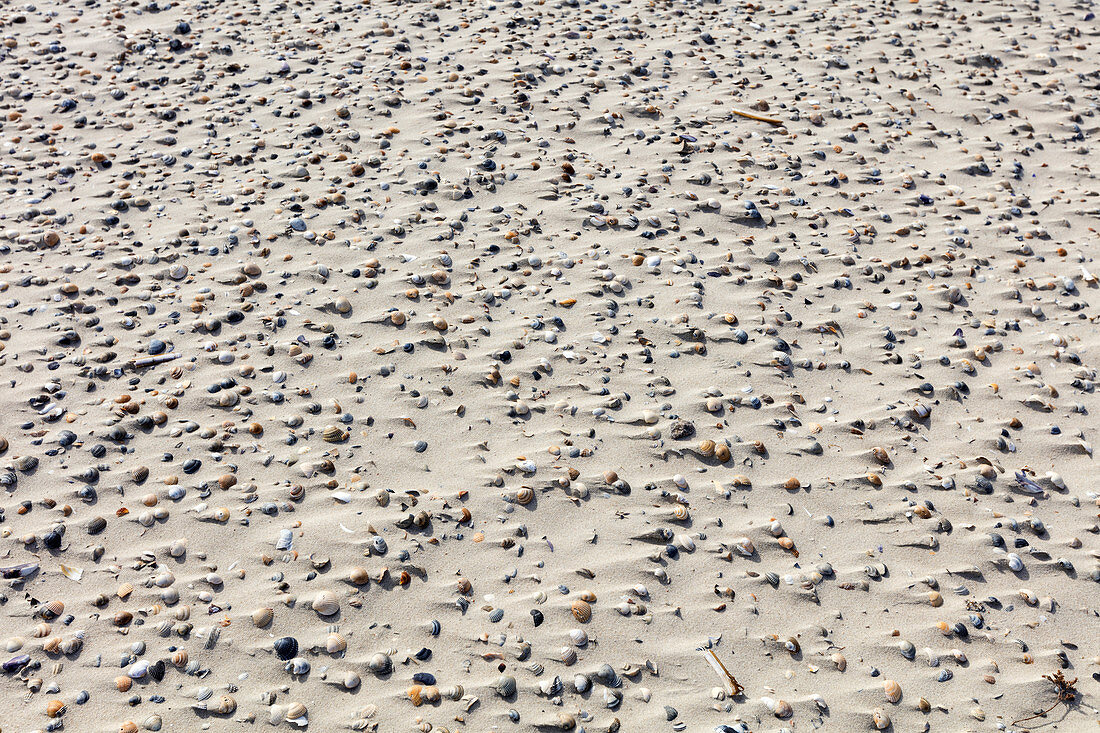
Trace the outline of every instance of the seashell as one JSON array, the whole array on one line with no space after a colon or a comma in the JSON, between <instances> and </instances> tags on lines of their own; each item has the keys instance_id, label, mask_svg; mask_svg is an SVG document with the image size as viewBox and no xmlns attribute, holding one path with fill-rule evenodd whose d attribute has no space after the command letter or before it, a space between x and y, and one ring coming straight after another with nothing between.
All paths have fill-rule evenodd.
<instances>
[{"instance_id":1,"label":"seashell","mask_svg":"<svg viewBox=\"0 0 1100 733\"><path fill-rule=\"evenodd\" d=\"M216 705L213 709L216 713L223 715L229 715L236 711L237 705L233 697L224 694L218 701Z\"/></svg>"},{"instance_id":2,"label":"seashell","mask_svg":"<svg viewBox=\"0 0 1100 733\"><path fill-rule=\"evenodd\" d=\"M714 458L721 463L726 463L730 460L732 455L729 447L724 443L718 443L715 448L714 453Z\"/></svg>"},{"instance_id":3,"label":"seashell","mask_svg":"<svg viewBox=\"0 0 1100 733\"><path fill-rule=\"evenodd\" d=\"M347 642L344 636L335 632L329 634L326 640L326 651L331 654L336 654L344 651L347 647Z\"/></svg>"},{"instance_id":4,"label":"seashell","mask_svg":"<svg viewBox=\"0 0 1100 733\"><path fill-rule=\"evenodd\" d=\"M42 645L42 650L49 654L55 654L59 652L62 639L58 637L54 637L46 640Z\"/></svg>"},{"instance_id":5,"label":"seashell","mask_svg":"<svg viewBox=\"0 0 1100 733\"><path fill-rule=\"evenodd\" d=\"M573 647L563 646L560 651L560 659L565 666L570 666L576 663L577 659L577 652Z\"/></svg>"},{"instance_id":6,"label":"seashell","mask_svg":"<svg viewBox=\"0 0 1100 733\"><path fill-rule=\"evenodd\" d=\"M10 653L17 651L23 647L25 643L25 639L18 637L11 637L5 640L5 651Z\"/></svg>"},{"instance_id":7,"label":"seashell","mask_svg":"<svg viewBox=\"0 0 1100 733\"><path fill-rule=\"evenodd\" d=\"M173 653L171 657L172 664L178 668L182 668L186 667L189 660L189 655L186 649L180 649Z\"/></svg>"},{"instance_id":8,"label":"seashell","mask_svg":"<svg viewBox=\"0 0 1100 733\"><path fill-rule=\"evenodd\" d=\"M583 694L589 690L591 686L591 681L587 674L575 674L573 681L574 690L579 694Z\"/></svg>"},{"instance_id":9,"label":"seashell","mask_svg":"<svg viewBox=\"0 0 1100 733\"><path fill-rule=\"evenodd\" d=\"M155 714L150 716L143 721L142 727L149 731L157 731L161 730L163 723L162 718L158 715Z\"/></svg>"},{"instance_id":10,"label":"seashell","mask_svg":"<svg viewBox=\"0 0 1100 733\"><path fill-rule=\"evenodd\" d=\"M44 604L39 610L39 615L43 618L49 620L59 617L64 612L65 604L61 601L55 599Z\"/></svg>"},{"instance_id":11,"label":"seashell","mask_svg":"<svg viewBox=\"0 0 1100 733\"><path fill-rule=\"evenodd\" d=\"M570 638L573 643L574 644L579 647L583 647L588 644L589 638L587 632L582 629L572 629L569 633Z\"/></svg>"},{"instance_id":12,"label":"seashell","mask_svg":"<svg viewBox=\"0 0 1100 733\"><path fill-rule=\"evenodd\" d=\"M871 724L874 729L879 730L885 730L891 726L891 721L890 716L880 709L876 709L872 714Z\"/></svg>"},{"instance_id":13,"label":"seashell","mask_svg":"<svg viewBox=\"0 0 1100 733\"><path fill-rule=\"evenodd\" d=\"M673 510L673 519L677 521L690 521L690 513L689 508L681 504L677 504Z\"/></svg>"},{"instance_id":14,"label":"seashell","mask_svg":"<svg viewBox=\"0 0 1100 733\"><path fill-rule=\"evenodd\" d=\"M584 601L589 603L593 603L597 600L595 595L592 591L588 590L583 590L578 594L580 599Z\"/></svg>"},{"instance_id":15,"label":"seashell","mask_svg":"<svg viewBox=\"0 0 1100 733\"><path fill-rule=\"evenodd\" d=\"M891 703L896 704L901 700L902 692L900 685L896 681L888 679L883 682L883 686L886 698Z\"/></svg>"},{"instance_id":16,"label":"seashell","mask_svg":"<svg viewBox=\"0 0 1100 733\"><path fill-rule=\"evenodd\" d=\"M578 599L571 604L571 609L573 617L578 621L582 623L587 623L591 620L592 612L592 608L588 602Z\"/></svg>"},{"instance_id":17,"label":"seashell","mask_svg":"<svg viewBox=\"0 0 1100 733\"><path fill-rule=\"evenodd\" d=\"M115 683L116 689L120 692L127 692L131 687L134 681L128 676L123 675L115 678Z\"/></svg>"},{"instance_id":18,"label":"seashell","mask_svg":"<svg viewBox=\"0 0 1100 733\"><path fill-rule=\"evenodd\" d=\"M67 655L71 655L79 652L83 644L83 638L82 634L67 638L62 640L59 646L60 653Z\"/></svg>"},{"instance_id":19,"label":"seashell","mask_svg":"<svg viewBox=\"0 0 1100 733\"><path fill-rule=\"evenodd\" d=\"M832 655L831 659L835 666L838 671L844 672L846 669L846 658L838 652Z\"/></svg>"},{"instance_id":20,"label":"seashell","mask_svg":"<svg viewBox=\"0 0 1100 733\"><path fill-rule=\"evenodd\" d=\"M929 701L924 697L920 697L918 701L918 708L922 713L927 713L931 711L931 705Z\"/></svg>"},{"instance_id":21,"label":"seashell","mask_svg":"<svg viewBox=\"0 0 1100 733\"><path fill-rule=\"evenodd\" d=\"M31 634L32 637L37 638L44 638L50 635L52 628L50 624L46 623L39 623L34 628ZM14 649L10 649L7 651L14 651Z\"/></svg>"},{"instance_id":22,"label":"seashell","mask_svg":"<svg viewBox=\"0 0 1100 733\"><path fill-rule=\"evenodd\" d=\"M420 707L423 703L423 686L419 685L413 685L406 689L406 696L415 707Z\"/></svg>"},{"instance_id":23,"label":"seashell","mask_svg":"<svg viewBox=\"0 0 1100 733\"><path fill-rule=\"evenodd\" d=\"M800 480L794 477L791 477L784 482L784 488L788 490L795 490L800 489L802 485Z\"/></svg>"},{"instance_id":24,"label":"seashell","mask_svg":"<svg viewBox=\"0 0 1100 733\"><path fill-rule=\"evenodd\" d=\"M787 701L780 699L776 699L768 697L761 697L761 702L774 714L776 718L783 719L787 719L793 715L793 708Z\"/></svg>"},{"instance_id":25,"label":"seashell","mask_svg":"<svg viewBox=\"0 0 1100 733\"><path fill-rule=\"evenodd\" d=\"M291 674L296 676L308 674L311 668L310 664L306 659L299 657L295 657L287 662L284 666L284 669Z\"/></svg>"},{"instance_id":26,"label":"seashell","mask_svg":"<svg viewBox=\"0 0 1100 733\"><path fill-rule=\"evenodd\" d=\"M288 660L296 656L299 646L297 640L292 637L283 637L273 641L273 647L278 658L283 661Z\"/></svg>"},{"instance_id":27,"label":"seashell","mask_svg":"<svg viewBox=\"0 0 1100 733\"><path fill-rule=\"evenodd\" d=\"M369 575L367 570L361 566L357 566L352 568L349 574L349 581L355 585L365 585L369 583Z\"/></svg>"},{"instance_id":28,"label":"seashell","mask_svg":"<svg viewBox=\"0 0 1100 733\"><path fill-rule=\"evenodd\" d=\"M349 436L347 432L336 426L332 425L327 425L322 432L323 441L330 443L339 443L347 440Z\"/></svg>"},{"instance_id":29,"label":"seashell","mask_svg":"<svg viewBox=\"0 0 1100 733\"><path fill-rule=\"evenodd\" d=\"M392 661L388 654L380 652L373 655L368 662L368 668L376 674L388 674L393 668Z\"/></svg>"},{"instance_id":30,"label":"seashell","mask_svg":"<svg viewBox=\"0 0 1100 733\"><path fill-rule=\"evenodd\" d=\"M934 607L939 607L943 605L943 597L939 592L935 591L931 591L928 595L929 600L930 604Z\"/></svg>"},{"instance_id":31,"label":"seashell","mask_svg":"<svg viewBox=\"0 0 1100 733\"><path fill-rule=\"evenodd\" d=\"M515 494L514 499L516 503L524 506L529 504L534 499L535 495L534 490L527 487L525 487L518 490Z\"/></svg>"},{"instance_id":32,"label":"seashell","mask_svg":"<svg viewBox=\"0 0 1100 733\"><path fill-rule=\"evenodd\" d=\"M911 642L903 640L898 645L900 651L903 657L909 660L914 660L916 652L915 647Z\"/></svg>"},{"instance_id":33,"label":"seashell","mask_svg":"<svg viewBox=\"0 0 1100 733\"><path fill-rule=\"evenodd\" d=\"M263 628L269 625L273 621L274 612L272 608L268 607L263 607L252 612L251 619L254 625L258 628Z\"/></svg>"},{"instance_id":34,"label":"seashell","mask_svg":"<svg viewBox=\"0 0 1100 733\"><path fill-rule=\"evenodd\" d=\"M784 642L785 649L793 656L797 654L801 651L799 643L795 638L791 637Z\"/></svg>"},{"instance_id":35,"label":"seashell","mask_svg":"<svg viewBox=\"0 0 1100 733\"><path fill-rule=\"evenodd\" d=\"M230 510L226 507L217 507L210 515L211 519L218 522L227 522L230 516Z\"/></svg>"},{"instance_id":36,"label":"seashell","mask_svg":"<svg viewBox=\"0 0 1100 733\"><path fill-rule=\"evenodd\" d=\"M341 684L344 688L350 690L358 688L361 683L361 678L355 671L349 671L344 674Z\"/></svg>"},{"instance_id":37,"label":"seashell","mask_svg":"<svg viewBox=\"0 0 1100 733\"><path fill-rule=\"evenodd\" d=\"M186 540L181 539L173 542L169 547L169 555L174 558L182 557L186 552Z\"/></svg>"},{"instance_id":38,"label":"seashell","mask_svg":"<svg viewBox=\"0 0 1100 733\"><path fill-rule=\"evenodd\" d=\"M46 713L48 717L55 718L63 715L66 710L66 707L62 701L54 699L48 702L46 706Z\"/></svg>"},{"instance_id":39,"label":"seashell","mask_svg":"<svg viewBox=\"0 0 1100 733\"><path fill-rule=\"evenodd\" d=\"M117 589L116 593L117 597L124 600L130 596L133 592L134 588L132 584L128 583L124 583Z\"/></svg>"},{"instance_id":40,"label":"seashell","mask_svg":"<svg viewBox=\"0 0 1100 733\"><path fill-rule=\"evenodd\" d=\"M339 612L340 606L338 599L331 591L320 591L311 604L313 610L322 616L332 616Z\"/></svg>"},{"instance_id":41,"label":"seashell","mask_svg":"<svg viewBox=\"0 0 1100 733\"><path fill-rule=\"evenodd\" d=\"M883 447L874 447L872 450L872 455L875 461L882 465L886 465L890 463L890 458L888 453Z\"/></svg>"},{"instance_id":42,"label":"seashell","mask_svg":"<svg viewBox=\"0 0 1100 733\"><path fill-rule=\"evenodd\" d=\"M506 699L515 695L517 690L516 679L510 675L501 675L494 684L494 688L499 696Z\"/></svg>"},{"instance_id":43,"label":"seashell","mask_svg":"<svg viewBox=\"0 0 1100 733\"><path fill-rule=\"evenodd\" d=\"M125 721L119 729L119 733L138 733L138 728L137 724L132 721Z\"/></svg>"},{"instance_id":44,"label":"seashell","mask_svg":"<svg viewBox=\"0 0 1100 733\"><path fill-rule=\"evenodd\" d=\"M440 689L441 696L451 700L460 700L464 695L464 688L460 685L454 685L456 686L445 687Z\"/></svg>"},{"instance_id":45,"label":"seashell","mask_svg":"<svg viewBox=\"0 0 1100 733\"><path fill-rule=\"evenodd\" d=\"M707 439L703 441L699 444L698 451L701 455L708 458L714 456L716 445L715 441Z\"/></svg>"}]
</instances>

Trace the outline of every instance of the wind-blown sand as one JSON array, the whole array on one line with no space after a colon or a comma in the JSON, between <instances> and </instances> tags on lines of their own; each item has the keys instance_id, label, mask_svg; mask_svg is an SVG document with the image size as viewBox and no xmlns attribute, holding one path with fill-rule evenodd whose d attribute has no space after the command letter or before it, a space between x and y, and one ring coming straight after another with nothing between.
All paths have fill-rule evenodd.
<instances>
[{"instance_id":1,"label":"wind-blown sand","mask_svg":"<svg viewBox=\"0 0 1100 733\"><path fill-rule=\"evenodd\" d=\"M258 730L623 731L1095 730L1100 689L1100 547L1095 474L1099 195L1091 143L1097 129L1097 26L1089 2L582 2L444 3L241 2L105 3L94 0L1 8L0 373L4 669L2 731ZM1077 693L1043 717L1015 724L1058 701L1057 670ZM715 659L744 687L735 696Z\"/></svg>"}]
</instances>

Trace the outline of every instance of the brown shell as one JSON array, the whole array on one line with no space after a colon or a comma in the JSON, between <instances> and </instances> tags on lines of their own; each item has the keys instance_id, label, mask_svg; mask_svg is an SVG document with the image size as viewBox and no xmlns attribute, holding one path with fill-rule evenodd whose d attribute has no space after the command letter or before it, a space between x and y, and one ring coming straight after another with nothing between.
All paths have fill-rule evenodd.
<instances>
[{"instance_id":1,"label":"brown shell","mask_svg":"<svg viewBox=\"0 0 1100 733\"><path fill-rule=\"evenodd\" d=\"M46 706L46 713L48 717L55 718L64 714L66 707L62 701L54 699L49 701Z\"/></svg>"},{"instance_id":2,"label":"brown shell","mask_svg":"<svg viewBox=\"0 0 1100 733\"><path fill-rule=\"evenodd\" d=\"M41 609L41 615L45 618L55 618L61 616L64 611L65 605L61 600L51 600L45 604Z\"/></svg>"},{"instance_id":3,"label":"brown shell","mask_svg":"<svg viewBox=\"0 0 1100 733\"><path fill-rule=\"evenodd\" d=\"M528 487L524 487L515 492L515 503L522 505L528 505L534 499L535 495L534 490Z\"/></svg>"},{"instance_id":4,"label":"brown shell","mask_svg":"<svg viewBox=\"0 0 1100 733\"><path fill-rule=\"evenodd\" d=\"M134 681L128 676L122 675L115 678L115 683L116 689L120 692L127 692L131 687Z\"/></svg>"},{"instance_id":5,"label":"brown shell","mask_svg":"<svg viewBox=\"0 0 1100 733\"><path fill-rule=\"evenodd\" d=\"M726 463L731 459L732 455L729 447L723 443L718 443L715 448L714 457L721 463Z\"/></svg>"},{"instance_id":6,"label":"brown shell","mask_svg":"<svg viewBox=\"0 0 1100 733\"><path fill-rule=\"evenodd\" d=\"M591 605L586 601L578 599L573 602L571 606L572 616L578 621L582 623L587 623L591 620L592 610Z\"/></svg>"},{"instance_id":7,"label":"brown shell","mask_svg":"<svg viewBox=\"0 0 1100 733\"><path fill-rule=\"evenodd\" d=\"M50 624L46 623L38 623L35 627L31 635L35 638L45 638L52 632L52 628Z\"/></svg>"},{"instance_id":8,"label":"brown shell","mask_svg":"<svg viewBox=\"0 0 1100 733\"><path fill-rule=\"evenodd\" d=\"M709 458L715 454L716 444L714 440L705 439L699 444L698 451L702 456Z\"/></svg>"},{"instance_id":9,"label":"brown shell","mask_svg":"<svg viewBox=\"0 0 1100 733\"><path fill-rule=\"evenodd\" d=\"M801 481L795 477L791 477L784 482L784 488L788 490L795 490L801 488Z\"/></svg>"},{"instance_id":10,"label":"brown shell","mask_svg":"<svg viewBox=\"0 0 1100 733\"><path fill-rule=\"evenodd\" d=\"M252 612L251 617L253 623L257 628L261 628L265 627L271 623L273 619L274 613L273 609L269 607L261 607Z\"/></svg>"},{"instance_id":11,"label":"brown shell","mask_svg":"<svg viewBox=\"0 0 1100 733\"><path fill-rule=\"evenodd\" d=\"M369 581L369 575L367 570L360 566L354 566L349 573L349 581L356 585L366 585Z\"/></svg>"}]
</instances>

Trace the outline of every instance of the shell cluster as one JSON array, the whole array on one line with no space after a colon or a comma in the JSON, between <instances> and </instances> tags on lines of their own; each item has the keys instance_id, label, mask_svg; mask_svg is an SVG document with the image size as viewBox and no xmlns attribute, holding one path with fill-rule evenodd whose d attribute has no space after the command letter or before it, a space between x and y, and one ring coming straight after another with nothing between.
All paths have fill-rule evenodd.
<instances>
[{"instance_id":1,"label":"shell cluster","mask_svg":"<svg viewBox=\"0 0 1100 733\"><path fill-rule=\"evenodd\" d=\"M7 4L0 14L0 175L0 631L4 730L488 730L684 731L993 729L1050 707L1053 670L1078 678L1078 697L1056 721L1066 731L1091 728L1100 692L1097 652L1100 555L1095 457L1100 287L1091 145L1099 129L1093 11L1062 0L1043 10L1010 3L746 3L555 0L405 3L64 1Z\"/></svg>"}]
</instances>

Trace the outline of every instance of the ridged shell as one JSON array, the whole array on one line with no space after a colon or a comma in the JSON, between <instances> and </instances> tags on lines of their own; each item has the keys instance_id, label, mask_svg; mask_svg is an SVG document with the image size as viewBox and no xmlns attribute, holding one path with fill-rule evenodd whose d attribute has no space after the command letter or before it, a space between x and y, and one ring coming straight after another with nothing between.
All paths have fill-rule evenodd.
<instances>
[{"instance_id":1,"label":"ridged shell","mask_svg":"<svg viewBox=\"0 0 1100 733\"><path fill-rule=\"evenodd\" d=\"M117 597L124 600L130 596L133 593L134 589L133 585L129 583L124 583L120 585L116 592Z\"/></svg>"},{"instance_id":2,"label":"ridged shell","mask_svg":"<svg viewBox=\"0 0 1100 733\"><path fill-rule=\"evenodd\" d=\"M55 654L59 652L61 643L62 641L60 637L53 637L46 640L42 645L43 651L49 654Z\"/></svg>"},{"instance_id":3,"label":"ridged shell","mask_svg":"<svg viewBox=\"0 0 1100 733\"><path fill-rule=\"evenodd\" d=\"M389 655L380 652L373 655L368 662L368 666L371 671L377 674L387 674L393 669L392 661Z\"/></svg>"},{"instance_id":4,"label":"ridged shell","mask_svg":"<svg viewBox=\"0 0 1100 733\"><path fill-rule=\"evenodd\" d=\"M59 646L59 648L62 654L70 655L79 652L83 644L83 638L80 636L74 636L62 640Z\"/></svg>"},{"instance_id":5,"label":"ridged shell","mask_svg":"<svg viewBox=\"0 0 1100 733\"><path fill-rule=\"evenodd\" d=\"M347 649L347 641L343 635L334 632L329 634L326 640L326 651L331 654L334 654L342 652Z\"/></svg>"},{"instance_id":6,"label":"ridged shell","mask_svg":"<svg viewBox=\"0 0 1100 733\"><path fill-rule=\"evenodd\" d=\"M569 635L571 640L577 647L584 647L589 642L589 637L586 631L582 629L571 629Z\"/></svg>"},{"instance_id":7,"label":"ridged shell","mask_svg":"<svg viewBox=\"0 0 1100 733\"><path fill-rule=\"evenodd\" d=\"M311 604L313 610L322 616L330 616L339 612L340 606L338 599L332 592L326 591L320 591Z\"/></svg>"},{"instance_id":8,"label":"ridged shell","mask_svg":"<svg viewBox=\"0 0 1100 733\"><path fill-rule=\"evenodd\" d=\"M572 603L571 608L572 614L575 619L582 623L587 623L591 620L592 610L590 604L585 601L578 599Z\"/></svg>"},{"instance_id":9,"label":"ridged shell","mask_svg":"<svg viewBox=\"0 0 1100 733\"><path fill-rule=\"evenodd\" d=\"M59 617L64 611L65 605L62 601L56 600L52 600L43 605L40 611L40 615L44 618L50 619Z\"/></svg>"},{"instance_id":10,"label":"ridged shell","mask_svg":"<svg viewBox=\"0 0 1100 733\"><path fill-rule=\"evenodd\" d=\"M525 487L518 490L515 494L515 503L522 505L527 505L534 499L535 495L534 490L527 487Z\"/></svg>"},{"instance_id":11,"label":"ridged shell","mask_svg":"<svg viewBox=\"0 0 1100 733\"><path fill-rule=\"evenodd\" d=\"M286 661L296 656L299 646L297 640L292 637L283 637L273 641L273 647L277 656L281 660Z\"/></svg>"},{"instance_id":12,"label":"ridged shell","mask_svg":"<svg viewBox=\"0 0 1100 733\"><path fill-rule=\"evenodd\" d=\"M52 628L50 624L46 623L40 623L35 626L31 634L35 638L44 638L50 635Z\"/></svg>"},{"instance_id":13,"label":"ridged shell","mask_svg":"<svg viewBox=\"0 0 1100 733\"><path fill-rule=\"evenodd\" d=\"M451 700L460 700L464 695L464 688L460 685L441 688L441 694L442 696Z\"/></svg>"},{"instance_id":14,"label":"ridged shell","mask_svg":"<svg viewBox=\"0 0 1100 733\"><path fill-rule=\"evenodd\" d=\"M261 628L268 626L273 621L274 612L272 608L268 607L263 607L252 612L251 617L254 626Z\"/></svg>"},{"instance_id":15,"label":"ridged shell","mask_svg":"<svg viewBox=\"0 0 1100 733\"><path fill-rule=\"evenodd\" d=\"M896 681L887 679L883 683L884 693L889 702L896 704L901 700L902 692L900 685Z\"/></svg>"},{"instance_id":16,"label":"ridged shell","mask_svg":"<svg viewBox=\"0 0 1100 733\"><path fill-rule=\"evenodd\" d=\"M328 425L323 429L322 436L324 441L330 443L338 443L347 440L348 436L347 432L336 426L332 425Z\"/></svg>"},{"instance_id":17,"label":"ridged shell","mask_svg":"<svg viewBox=\"0 0 1100 733\"><path fill-rule=\"evenodd\" d=\"M414 706L418 707L423 704L423 686L419 685L413 685L408 688L406 692L406 696Z\"/></svg>"},{"instance_id":18,"label":"ridged shell","mask_svg":"<svg viewBox=\"0 0 1100 733\"><path fill-rule=\"evenodd\" d=\"M131 687L134 681L128 676L122 675L115 678L115 683L116 689L120 692L127 692Z\"/></svg>"},{"instance_id":19,"label":"ridged shell","mask_svg":"<svg viewBox=\"0 0 1100 733\"><path fill-rule=\"evenodd\" d=\"M189 656L187 650L182 649L172 653L171 660L174 666L178 668L185 668L188 662Z\"/></svg>"},{"instance_id":20,"label":"ridged shell","mask_svg":"<svg viewBox=\"0 0 1100 733\"><path fill-rule=\"evenodd\" d=\"M285 715L286 719L290 721L298 720L306 717L308 712L306 707L303 703L297 702L287 706Z\"/></svg>"},{"instance_id":21,"label":"ridged shell","mask_svg":"<svg viewBox=\"0 0 1100 733\"><path fill-rule=\"evenodd\" d=\"M560 658L563 664L570 666L576 663L577 659L577 655L576 651L573 647L563 646L560 651Z\"/></svg>"},{"instance_id":22,"label":"ridged shell","mask_svg":"<svg viewBox=\"0 0 1100 733\"><path fill-rule=\"evenodd\" d=\"M707 439L700 442L698 449L698 452L705 457L710 457L714 455L716 446L715 441Z\"/></svg>"}]
</instances>

